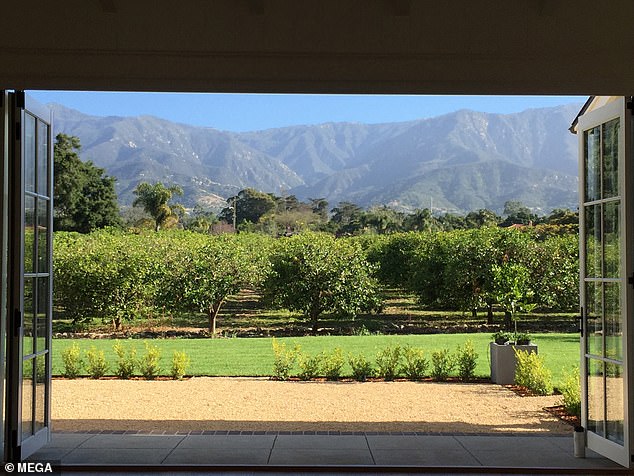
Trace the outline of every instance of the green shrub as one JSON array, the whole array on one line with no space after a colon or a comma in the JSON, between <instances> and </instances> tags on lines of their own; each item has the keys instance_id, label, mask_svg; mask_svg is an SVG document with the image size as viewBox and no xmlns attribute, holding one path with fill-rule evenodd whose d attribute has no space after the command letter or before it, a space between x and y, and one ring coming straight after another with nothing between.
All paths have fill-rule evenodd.
<instances>
[{"instance_id":1,"label":"green shrub","mask_svg":"<svg viewBox=\"0 0 634 476\"><path fill-rule=\"evenodd\" d=\"M86 369L89 376L94 379L98 379L104 376L108 370L109 366L106 360L105 355L103 350L97 350L95 346L92 346L86 353L87 362Z\"/></svg>"},{"instance_id":2,"label":"green shrub","mask_svg":"<svg viewBox=\"0 0 634 476\"><path fill-rule=\"evenodd\" d=\"M399 376L399 367L402 351L401 346L396 346L394 347L387 347L377 353L376 360L376 370L377 376L384 378L386 380L392 380Z\"/></svg>"},{"instance_id":3,"label":"green shrub","mask_svg":"<svg viewBox=\"0 0 634 476\"><path fill-rule=\"evenodd\" d=\"M456 353L456 357L459 377L462 381L467 381L473 379L477 363L478 355L475 351L472 341L469 338L462 347L459 346Z\"/></svg>"},{"instance_id":4,"label":"green shrub","mask_svg":"<svg viewBox=\"0 0 634 476\"><path fill-rule=\"evenodd\" d=\"M157 377L161 369L159 363L160 361L160 351L159 347L145 342L146 353L139 360L139 370L144 377L151 380Z\"/></svg>"},{"instance_id":5,"label":"green shrub","mask_svg":"<svg viewBox=\"0 0 634 476\"><path fill-rule=\"evenodd\" d=\"M424 377L425 377L429 366L429 361L425 358L423 350L406 346L403 352L404 363L401 367L402 374L409 379L415 380L419 380Z\"/></svg>"},{"instance_id":6,"label":"green shrub","mask_svg":"<svg viewBox=\"0 0 634 476\"><path fill-rule=\"evenodd\" d=\"M446 381L449 376L455 367L456 363L454 355L450 353L448 349L442 349L442 350L432 352L432 367L431 376L437 381Z\"/></svg>"},{"instance_id":7,"label":"green shrub","mask_svg":"<svg viewBox=\"0 0 634 476\"><path fill-rule=\"evenodd\" d=\"M345 362L341 348L335 348L332 352L328 354L324 354L323 359L323 370L324 374L328 380L336 380L340 377L343 366Z\"/></svg>"},{"instance_id":8,"label":"green shrub","mask_svg":"<svg viewBox=\"0 0 634 476\"><path fill-rule=\"evenodd\" d=\"M350 355L348 359L349 364L352 370L352 376L355 380L360 381L364 381L375 373L371 362L366 358L364 354L360 354L356 356Z\"/></svg>"},{"instance_id":9,"label":"green shrub","mask_svg":"<svg viewBox=\"0 0 634 476\"><path fill-rule=\"evenodd\" d=\"M117 341L113 346L113 350L117 356L117 366L115 373L119 378L128 379L133 375L137 364L136 351L135 347L126 348L122 343Z\"/></svg>"},{"instance_id":10,"label":"green shrub","mask_svg":"<svg viewBox=\"0 0 634 476\"><path fill-rule=\"evenodd\" d=\"M532 392L539 395L547 395L552 394L553 389L551 379L551 372L545 368L544 361L544 357L535 353L519 350L515 350L516 360L517 360L515 372L515 383L520 386L527 388Z\"/></svg>"},{"instance_id":11,"label":"green shrub","mask_svg":"<svg viewBox=\"0 0 634 476\"><path fill-rule=\"evenodd\" d=\"M323 354L321 353L312 356L307 354L301 353L298 357L298 363L299 371L298 375L301 380L309 380L319 376L322 365Z\"/></svg>"},{"instance_id":12,"label":"green shrub","mask_svg":"<svg viewBox=\"0 0 634 476\"><path fill-rule=\"evenodd\" d=\"M188 355L183 351L174 351L172 357L172 363L170 371L170 374L172 378L177 380L181 380L185 374L188 366L190 365L191 361Z\"/></svg>"},{"instance_id":13,"label":"green shrub","mask_svg":"<svg viewBox=\"0 0 634 476\"><path fill-rule=\"evenodd\" d=\"M274 362L273 375L278 380L287 380L290 376L300 350L300 346L296 345L293 349L287 351L285 343L280 343L275 339L272 340L272 345L274 353Z\"/></svg>"},{"instance_id":14,"label":"green shrub","mask_svg":"<svg viewBox=\"0 0 634 476\"><path fill-rule=\"evenodd\" d=\"M575 367L571 372L565 374L565 378L563 386L561 390L562 396L562 403L567 413L579 417L581 416L581 396L580 373L579 367Z\"/></svg>"},{"instance_id":15,"label":"green shrub","mask_svg":"<svg viewBox=\"0 0 634 476\"><path fill-rule=\"evenodd\" d=\"M81 351L79 346L77 343L73 343L71 346L65 349L61 352L64 368L63 376L67 378L73 379L78 377L81 373L83 362L81 358Z\"/></svg>"}]
</instances>

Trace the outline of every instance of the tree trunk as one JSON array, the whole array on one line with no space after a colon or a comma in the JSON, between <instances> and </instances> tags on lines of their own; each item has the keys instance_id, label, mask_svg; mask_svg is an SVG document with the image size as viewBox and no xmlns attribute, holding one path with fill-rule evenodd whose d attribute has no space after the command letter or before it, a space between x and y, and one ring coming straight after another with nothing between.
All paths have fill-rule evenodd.
<instances>
[{"instance_id":1,"label":"tree trunk","mask_svg":"<svg viewBox=\"0 0 634 476\"><path fill-rule=\"evenodd\" d=\"M224 301L220 301L212 306L208 315L209 322L208 329L209 333L211 337L215 337L216 333L216 327L217 317Z\"/></svg>"},{"instance_id":2,"label":"tree trunk","mask_svg":"<svg viewBox=\"0 0 634 476\"><path fill-rule=\"evenodd\" d=\"M477 308L473 308L472 311L472 316L473 318L477 318L478 316L477 311L478 313L478 309Z\"/></svg>"},{"instance_id":3,"label":"tree trunk","mask_svg":"<svg viewBox=\"0 0 634 476\"><path fill-rule=\"evenodd\" d=\"M121 326L121 319L120 317L116 317L114 318L113 319L113 323L115 330L115 331L119 331Z\"/></svg>"},{"instance_id":4,"label":"tree trunk","mask_svg":"<svg viewBox=\"0 0 634 476\"><path fill-rule=\"evenodd\" d=\"M512 313L509 311L505 311L504 318L504 322L506 330L510 332L512 329Z\"/></svg>"},{"instance_id":5,"label":"tree trunk","mask_svg":"<svg viewBox=\"0 0 634 476\"><path fill-rule=\"evenodd\" d=\"M311 309L310 311L309 318L310 316L310 321L312 324L312 330L311 328L312 335L317 335L318 329L318 321L319 313L318 309Z\"/></svg>"},{"instance_id":6,"label":"tree trunk","mask_svg":"<svg viewBox=\"0 0 634 476\"><path fill-rule=\"evenodd\" d=\"M487 324L493 324L494 319L493 312L493 305L487 305Z\"/></svg>"}]
</instances>

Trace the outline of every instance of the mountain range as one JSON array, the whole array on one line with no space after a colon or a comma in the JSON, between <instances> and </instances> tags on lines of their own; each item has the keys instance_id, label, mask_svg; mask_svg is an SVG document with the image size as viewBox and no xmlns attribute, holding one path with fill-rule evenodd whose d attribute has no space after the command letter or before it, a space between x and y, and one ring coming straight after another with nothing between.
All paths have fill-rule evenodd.
<instances>
[{"instance_id":1,"label":"mountain range","mask_svg":"<svg viewBox=\"0 0 634 476\"><path fill-rule=\"evenodd\" d=\"M581 104L571 104L550 108L532 109L512 114L494 114L463 110L432 118L386 124L332 123L296 126L242 133L225 131L176 123L150 116L126 117L99 117L84 114L57 104L49 104L54 111L54 131L80 137L82 146L81 158L91 161L117 179L117 192L122 205L130 204L135 196L131 193L140 181L180 184L184 190L183 204L222 207L228 197L247 187L280 195L296 195L299 199L324 198L334 207L339 201L350 201L362 206L384 205L403 210L430 207L435 211L463 212L485 208L500 212L507 200L518 200L537 212L548 212L554 208L577 207L577 137L567 131Z\"/></svg>"}]
</instances>

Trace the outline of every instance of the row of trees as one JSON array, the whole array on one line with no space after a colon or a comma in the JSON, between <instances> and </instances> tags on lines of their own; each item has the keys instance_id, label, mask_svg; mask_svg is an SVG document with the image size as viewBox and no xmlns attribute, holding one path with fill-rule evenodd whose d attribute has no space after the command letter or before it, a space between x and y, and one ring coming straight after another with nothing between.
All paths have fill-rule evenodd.
<instances>
[{"instance_id":1,"label":"row of trees","mask_svg":"<svg viewBox=\"0 0 634 476\"><path fill-rule=\"evenodd\" d=\"M515 311L539 306L552 309L571 310L577 308L578 266L576 239L572 236L537 237L534 233L491 227L478 230L431 233L415 233L338 238L326 233L306 233L275 240L260 234L228 234L216 236L184 231L132 234L115 231L102 231L90 234L58 233L54 252L56 305L76 321L98 318L111 320L118 329L123 321L139 316L178 311L203 312L208 316L210 334L215 333L217 315L226 299L246 287L260 289L265 305L302 312L315 332L322 314L351 317L363 312L381 311L380 285L403 288L416 294L422 304L435 308L473 311L486 308L491 320L493 306L502 306L510 319Z\"/></svg>"},{"instance_id":2,"label":"row of trees","mask_svg":"<svg viewBox=\"0 0 634 476\"><path fill-rule=\"evenodd\" d=\"M434 213L429 209L420 209L410 213L404 213L385 206L372 207L366 210L351 202L341 202L331 209L324 197L300 201L294 195L278 196L248 188L227 199L227 206L218 215L199 206L189 211L171 200L176 196L183 195L183 190L179 185L166 186L160 182L152 184L140 182L134 191L133 209L142 209L146 215L140 217L127 210L128 220L122 220L115 190L115 178L106 175L104 170L80 159L81 144L77 137L58 134L54 149L55 172L54 197L55 211L54 222L55 230L86 233L105 227L125 227L182 228L205 233L218 233L234 230L234 226L244 232L258 232L276 236L310 230L327 232L339 235L357 235L365 233L386 234L409 231L445 231L493 226L507 227L513 225L545 224L559 226L559 232L575 232L578 222L578 213L561 209L555 210L548 216L539 217L518 201L507 201L502 217L486 208L463 215Z\"/></svg>"}]
</instances>

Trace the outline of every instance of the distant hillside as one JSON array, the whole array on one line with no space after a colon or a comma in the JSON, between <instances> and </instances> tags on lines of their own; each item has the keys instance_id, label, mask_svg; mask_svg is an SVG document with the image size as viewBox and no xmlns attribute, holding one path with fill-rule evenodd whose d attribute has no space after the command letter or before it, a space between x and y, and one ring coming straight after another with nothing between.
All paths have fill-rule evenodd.
<instances>
[{"instance_id":1,"label":"distant hillside","mask_svg":"<svg viewBox=\"0 0 634 476\"><path fill-rule=\"evenodd\" d=\"M174 123L153 117L94 117L53 104L56 131L81 137L83 158L91 160L118 179L117 188L122 204L132 202L132 191L139 181L177 183L184 187L186 205L219 203L242 188L251 187L278 195L295 194L301 199L325 197L333 207L339 201L353 201L363 206L386 204L402 209L429 207L433 201L434 209L461 212L485 207L500 211L507 200L520 200L530 207L546 212L558 207L575 207L577 202L577 141L567 130L581 105L574 104L552 108L536 109L508 115L490 114L464 110L429 119L387 124L333 123L291 127L244 133L235 133Z\"/></svg>"}]
</instances>

